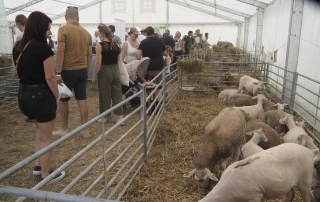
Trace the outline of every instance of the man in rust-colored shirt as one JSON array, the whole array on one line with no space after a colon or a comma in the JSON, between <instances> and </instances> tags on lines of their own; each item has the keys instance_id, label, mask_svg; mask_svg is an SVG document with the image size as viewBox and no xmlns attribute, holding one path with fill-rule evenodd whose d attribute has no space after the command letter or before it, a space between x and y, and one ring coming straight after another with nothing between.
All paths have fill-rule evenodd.
<instances>
[{"instance_id":1,"label":"man in rust-colored shirt","mask_svg":"<svg viewBox=\"0 0 320 202\"><path fill-rule=\"evenodd\" d=\"M79 24L78 7L67 7L65 18L68 24L59 29L58 34L58 44L56 60L56 73L58 81L63 82L69 89L74 91L75 97L79 106L82 125L88 121L88 110L86 102L86 86L88 75L88 69L90 65L92 57L92 42L91 35L81 26ZM55 135L63 136L68 133L68 115L69 111L68 102L71 98L60 98L60 114L63 128L53 133ZM87 129L80 132L84 138L90 137Z\"/></svg>"}]
</instances>

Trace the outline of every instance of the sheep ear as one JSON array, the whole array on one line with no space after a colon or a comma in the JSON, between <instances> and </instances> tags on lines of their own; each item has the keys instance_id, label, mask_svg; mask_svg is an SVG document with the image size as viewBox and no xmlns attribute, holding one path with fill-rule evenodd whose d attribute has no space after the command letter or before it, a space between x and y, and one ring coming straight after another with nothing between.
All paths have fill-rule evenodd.
<instances>
[{"instance_id":1,"label":"sheep ear","mask_svg":"<svg viewBox=\"0 0 320 202\"><path fill-rule=\"evenodd\" d=\"M263 135L262 133L262 140L263 142L267 142L268 140L269 139L265 136L265 132Z\"/></svg>"},{"instance_id":2,"label":"sheep ear","mask_svg":"<svg viewBox=\"0 0 320 202\"><path fill-rule=\"evenodd\" d=\"M257 96L253 97L250 99L257 99Z\"/></svg>"},{"instance_id":3,"label":"sheep ear","mask_svg":"<svg viewBox=\"0 0 320 202\"><path fill-rule=\"evenodd\" d=\"M273 107L277 107L280 103L276 103L278 104L272 105Z\"/></svg>"},{"instance_id":4,"label":"sheep ear","mask_svg":"<svg viewBox=\"0 0 320 202\"><path fill-rule=\"evenodd\" d=\"M185 177L189 178L194 176L195 170L194 168L193 170L188 173L190 174L184 174L183 177Z\"/></svg>"},{"instance_id":5,"label":"sheep ear","mask_svg":"<svg viewBox=\"0 0 320 202\"><path fill-rule=\"evenodd\" d=\"M296 143L301 145L305 147L306 147L306 143L307 141L306 142L306 138L307 140L306 135L299 135L295 142Z\"/></svg>"},{"instance_id":6,"label":"sheep ear","mask_svg":"<svg viewBox=\"0 0 320 202\"><path fill-rule=\"evenodd\" d=\"M287 118L286 114L285 116L281 117L279 121L280 124L286 124Z\"/></svg>"},{"instance_id":7,"label":"sheep ear","mask_svg":"<svg viewBox=\"0 0 320 202\"><path fill-rule=\"evenodd\" d=\"M218 181L218 180L213 174L213 172L212 174L208 168L205 168L206 173L209 178L210 179L214 181Z\"/></svg>"}]
</instances>

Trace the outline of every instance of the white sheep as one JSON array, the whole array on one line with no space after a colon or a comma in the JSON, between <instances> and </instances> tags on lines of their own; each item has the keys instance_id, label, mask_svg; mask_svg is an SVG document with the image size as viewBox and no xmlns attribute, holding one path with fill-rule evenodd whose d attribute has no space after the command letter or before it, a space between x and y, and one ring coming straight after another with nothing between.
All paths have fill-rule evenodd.
<instances>
[{"instance_id":1,"label":"white sheep","mask_svg":"<svg viewBox=\"0 0 320 202\"><path fill-rule=\"evenodd\" d=\"M306 132L302 127L297 126L295 121L294 120L292 115L290 114L288 114L279 119L279 123L287 125L287 126L289 130L285 135L283 138L284 142L287 143L296 143L304 146L310 149L311 150L318 150L319 152L319 149L315 144L313 140ZM317 161L319 161L320 159L320 155L317 155L314 160Z\"/></svg>"},{"instance_id":2,"label":"white sheep","mask_svg":"<svg viewBox=\"0 0 320 202\"><path fill-rule=\"evenodd\" d=\"M222 91L218 94L218 99L221 100L227 104L228 101L230 97L238 93L236 92L239 90L235 89L226 89Z\"/></svg>"},{"instance_id":3,"label":"white sheep","mask_svg":"<svg viewBox=\"0 0 320 202\"><path fill-rule=\"evenodd\" d=\"M261 142L267 142L268 140L266 136L265 135L265 131L263 131L260 127L260 129L252 131L253 132L248 132L245 134L252 137L246 144L242 146L241 151L242 157L245 158L246 158L254 154L255 154L265 150L263 149L259 146L257 145Z\"/></svg>"},{"instance_id":4,"label":"white sheep","mask_svg":"<svg viewBox=\"0 0 320 202\"><path fill-rule=\"evenodd\" d=\"M245 75L240 78L238 92L239 94L241 91L242 90L246 90L250 95L255 96L257 94L258 90L265 90L265 84L267 84L266 82L260 81L249 76Z\"/></svg>"},{"instance_id":5,"label":"white sheep","mask_svg":"<svg viewBox=\"0 0 320 202\"><path fill-rule=\"evenodd\" d=\"M268 100L264 95L260 94L257 95L257 96L250 98L252 99L256 99L258 100L256 105L249 106L237 107L232 107L235 109L240 109L249 114L249 115L251 119L255 119L262 118L264 113L263 105L262 102L264 101L268 101Z\"/></svg>"},{"instance_id":6,"label":"white sheep","mask_svg":"<svg viewBox=\"0 0 320 202\"><path fill-rule=\"evenodd\" d=\"M243 114L240 110L236 110L229 107L222 110L217 117L216 117L206 126L204 134L201 138L201 143L197 152L195 159L195 168L183 177L194 177L195 180L199 182L201 186L205 188L212 187L211 181L209 179L216 181L217 179L211 172L215 166L215 174L219 177L220 172L222 172L226 167L226 162L233 154L236 162L239 158L241 145L245 140L244 136L245 132L246 122ZM217 168L219 167L223 168L220 170ZM232 127L229 125L232 124Z\"/></svg>"},{"instance_id":7,"label":"white sheep","mask_svg":"<svg viewBox=\"0 0 320 202\"><path fill-rule=\"evenodd\" d=\"M312 151L300 145L292 143L285 143L278 146L260 152L238 162L233 163L226 169L217 185L202 199L198 202L260 202L264 196L270 198L276 198L285 195L285 201L291 201L293 196L293 187L297 186L301 194L303 202L308 202L314 198L311 192L312 173L314 164L313 159L316 151Z\"/></svg>"},{"instance_id":8,"label":"white sheep","mask_svg":"<svg viewBox=\"0 0 320 202\"><path fill-rule=\"evenodd\" d=\"M278 103L272 106L277 107L279 107L277 109L279 110L284 111L285 107L289 104L283 103L284 104Z\"/></svg>"}]
</instances>

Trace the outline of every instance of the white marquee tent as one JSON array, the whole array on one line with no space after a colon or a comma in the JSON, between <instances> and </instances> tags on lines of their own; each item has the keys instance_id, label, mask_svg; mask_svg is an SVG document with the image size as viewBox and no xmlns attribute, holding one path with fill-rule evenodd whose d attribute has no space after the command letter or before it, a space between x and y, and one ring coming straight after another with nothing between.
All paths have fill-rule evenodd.
<instances>
[{"instance_id":1,"label":"white marquee tent","mask_svg":"<svg viewBox=\"0 0 320 202\"><path fill-rule=\"evenodd\" d=\"M41 11L47 14L53 21L52 28L53 37L55 41L59 27L65 25L64 13L67 6L77 6L80 14L80 22L89 32L93 34L99 23L115 24L115 18L125 22L125 27L141 27L152 26L170 29L172 34L180 30L184 36L190 30L200 29L201 33L209 32L209 42L214 45L218 40L231 42L236 46L244 49L255 54L262 53L267 56L266 60L284 68L301 73L315 80L320 80L317 68L319 67L320 59L319 55L320 51L320 4L313 0L206 0L83 0L75 0L71 1L61 0L0 0L1 28L7 21L10 27L14 25L14 19L17 14L23 14L27 16L33 11ZM15 37L3 41L3 36L0 36L3 44L7 43ZM124 30L118 30L117 35L124 35ZM307 88L312 84L300 82ZM315 93L320 93L320 87L316 87ZM277 55L277 60L273 59L275 51ZM19 32L16 28L15 35Z\"/></svg>"},{"instance_id":2,"label":"white marquee tent","mask_svg":"<svg viewBox=\"0 0 320 202\"><path fill-rule=\"evenodd\" d=\"M162 31L169 29L173 35L178 30L184 35L199 28L201 33L209 33L209 44L215 44L219 41L229 41L235 46L245 50L255 56L261 56L268 68L269 85L277 89L274 94L286 102L284 97L288 95L291 99L296 94L293 100L296 104L294 110L320 132L320 81L320 76L318 68L320 67L320 3L316 0L71 0L0 0L0 54L10 54L15 37L19 32L14 23L16 15L23 14L27 16L34 11L42 11L52 19L52 40L57 40L58 28L66 24L64 17L65 11L68 6L78 7L80 18L80 24L93 35L99 24L114 24L116 28L116 34L124 39L125 29L133 26L140 28L151 26L155 27ZM287 84L291 82L291 86Z\"/></svg>"}]
</instances>

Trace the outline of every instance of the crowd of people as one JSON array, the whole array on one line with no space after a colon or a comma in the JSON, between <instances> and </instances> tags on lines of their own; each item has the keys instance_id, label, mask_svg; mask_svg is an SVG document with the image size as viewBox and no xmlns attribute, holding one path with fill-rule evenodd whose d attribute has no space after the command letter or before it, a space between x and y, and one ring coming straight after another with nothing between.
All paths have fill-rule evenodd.
<instances>
[{"instance_id":1,"label":"crowd of people","mask_svg":"<svg viewBox=\"0 0 320 202\"><path fill-rule=\"evenodd\" d=\"M153 27L149 26L140 31L135 27L130 28L126 40L122 43L120 37L115 34L115 26L100 24L92 37L79 23L78 7L67 7L65 17L67 24L59 28L57 41L51 40L51 18L40 12L32 12L27 19L24 15L16 15L16 24L22 34L17 37L13 50L14 72L20 79L18 98L19 108L29 121L35 123L37 128L35 139L35 153L52 143L52 135L63 136L69 132L68 118L69 112L68 98L61 98L57 87L63 83L74 93L79 109L82 125L88 121L88 109L86 101L87 97L86 92L88 73L93 54L97 55L93 71L92 82L98 85L99 93L99 112L102 113L111 108L111 104L116 105L122 101L122 89L118 64L122 62L127 64L146 57L151 60L143 79L147 82L155 78L164 68L177 61L177 57L189 54L192 49L208 48L208 32L203 39L198 28L193 35L192 31L181 38L181 32L177 31L174 37L170 34L170 30L165 30L163 35L156 34ZM48 152L35 161L33 175L40 175L42 180L52 172L51 165L51 152ZM54 122L59 112L62 125L61 129L54 131ZM119 107L114 112L117 117L117 123L123 119L123 108ZM63 179L66 173L62 171L49 182L55 182ZM86 129L80 132L84 139L90 137L90 132ZM56 68L53 64L53 53L52 49L56 49ZM100 122L106 122L110 117L104 117ZM159 83L163 79L159 77L154 83ZM171 69L167 68L168 73L174 70L174 65Z\"/></svg>"}]
</instances>

